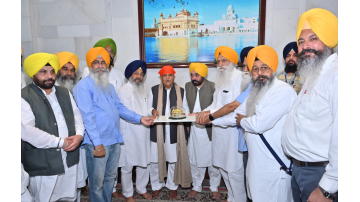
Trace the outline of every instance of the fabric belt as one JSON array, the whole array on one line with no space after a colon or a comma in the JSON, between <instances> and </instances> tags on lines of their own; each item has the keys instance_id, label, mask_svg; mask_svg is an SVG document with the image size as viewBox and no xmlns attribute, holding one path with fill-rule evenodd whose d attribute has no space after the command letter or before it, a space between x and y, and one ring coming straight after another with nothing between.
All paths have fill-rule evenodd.
<instances>
[{"instance_id":1,"label":"fabric belt","mask_svg":"<svg viewBox=\"0 0 360 202\"><path fill-rule=\"evenodd\" d=\"M330 161L314 162L307 162L299 161L293 158L292 157L292 161L296 166L300 167L311 166L327 166L327 165L329 162Z\"/></svg>"}]
</instances>

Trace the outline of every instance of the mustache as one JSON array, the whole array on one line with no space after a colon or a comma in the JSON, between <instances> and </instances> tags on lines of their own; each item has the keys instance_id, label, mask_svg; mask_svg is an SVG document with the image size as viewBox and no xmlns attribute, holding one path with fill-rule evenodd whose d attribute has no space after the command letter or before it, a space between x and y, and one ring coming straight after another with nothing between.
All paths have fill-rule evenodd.
<instances>
[{"instance_id":1,"label":"mustache","mask_svg":"<svg viewBox=\"0 0 360 202\"><path fill-rule=\"evenodd\" d=\"M299 56L303 56L306 52L317 54L318 54L319 51L317 51L314 49L304 49L300 52Z\"/></svg>"},{"instance_id":2,"label":"mustache","mask_svg":"<svg viewBox=\"0 0 360 202\"><path fill-rule=\"evenodd\" d=\"M109 72L109 70L108 69L104 69L100 68L101 69L96 69L95 72L103 71L104 72Z\"/></svg>"},{"instance_id":3,"label":"mustache","mask_svg":"<svg viewBox=\"0 0 360 202\"><path fill-rule=\"evenodd\" d=\"M73 76L68 74L63 76L62 75L62 79L66 79L66 77L70 77L71 80L75 80L75 76Z\"/></svg>"},{"instance_id":4,"label":"mustache","mask_svg":"<svg viewBox=\"0 0 360 202\"><path fill-rule=\"evenodd\" d=\"M52 81L54 84L55 80L51 78L48 79L43 81L44 83L48 81Z\"/></svg>"},{"instance_id":5,"label":"mustache","mask_svg":"<svg viewBox=\"0 0 360 202\"><path fill-rule=\"evenodd\" d=\"M268 76L264 75L259 75L255 80L256 83L260 78L268 79L269 81L270 78Z\"/></svg>"},{"instance_id":6,"label":"mustache","mask_svg":"<svg viewBox=\"0 0 360 202\"><path fill-rule=\"evenodd\" d=\"M291 59L286 63L292 62L295 63L295 61Z\"/></svg>"}]
</instances>

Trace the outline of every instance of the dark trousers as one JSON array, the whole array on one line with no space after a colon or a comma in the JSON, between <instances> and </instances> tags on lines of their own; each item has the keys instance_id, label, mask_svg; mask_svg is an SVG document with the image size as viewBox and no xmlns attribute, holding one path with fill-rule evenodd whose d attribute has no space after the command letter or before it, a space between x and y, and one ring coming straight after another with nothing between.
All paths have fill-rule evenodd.
<instances>
[{"instance_id":1,"label":"dark trousers","mask_svg":"<svg viewBox=\"0 0 360 202\"><path fill-rule=\"evenodd\" d=\"M292 175L291 183L294 202L306 202L308 199L313 190L317 187L320 181L320 180L325 172L325 166L309 166L299 167L293 164ZM336 202L338 201L338 197L336 197L334 201Z\"/></svg>"},{"instance_id":2,"label":"dark trousers","mask_svg":"<svg viewBox=\"0 0 360 202\"><path fill-rule=\"evenodd\" d=\"M243 157L244 173L244 180L245 190L247 198L247 202L251 202L251 201L248 197L247 190L246 175L246 170L248 158L248 153L247 151L245 152L241 152L243 153Z\"/></svg>"}]
</instances>

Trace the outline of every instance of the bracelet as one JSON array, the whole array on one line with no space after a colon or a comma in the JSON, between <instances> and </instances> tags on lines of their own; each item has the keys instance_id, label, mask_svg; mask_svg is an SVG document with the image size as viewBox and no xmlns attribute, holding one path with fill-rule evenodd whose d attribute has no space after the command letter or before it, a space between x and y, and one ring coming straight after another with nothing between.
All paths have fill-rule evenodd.
<instances>
[{"instance_id":1,"label":"bracelet","mask_svg":"<svg viewBox=\"0 0 360 202\"><path fill-rule=\"evenodd\" d=\"M57 148L59 148L59 144L60 144L61 139L60 137L58 143Z\"/></svg>"},{"instance_id":2,"label":"bracelet","mask_svg":"<svg viewBox=\"0 0 360 202\"><path fill-rule=\"evenodd\" d=\"M99 150L96 150L94 147L94 150L99 152L100 151L104 149L104 147Z\"/></svg>"}]
</instances>

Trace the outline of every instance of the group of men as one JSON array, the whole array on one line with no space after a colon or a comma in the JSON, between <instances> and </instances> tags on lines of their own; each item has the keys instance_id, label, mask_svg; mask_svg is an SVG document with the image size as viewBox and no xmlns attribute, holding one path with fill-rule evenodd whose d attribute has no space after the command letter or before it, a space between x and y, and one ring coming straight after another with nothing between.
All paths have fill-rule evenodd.
<instances>
[{"instance_id":1,"label":"group of men","mask_svg":"<svg viewBox=\"0 0 360 202\"><path fill-rule=\"evenodd\" d=\"M157 198L164 187L169 188L169 199L176 199L178 187L193 187L187 196L194 197L202 190L202 184L207 169L210 179L210 189L215 200L221 198L218 189L222 177L228 190L227 202L244 202L250 199L255 202L272 201L284 202L327 201L338 201L338 164L337 95L338 89L337 54L332 51L337 46L338 20L332 13L323 9L311 9L301 15L298 23L296 41L286 45L283 51L285 70L276 76L279 61L276 51L268 45L244 48L239 55L236 51L226 46L217 47L214 54L217 65L215 82L207 81L208 67L201 63L190 63L189 68L191 81L180 87L175 81L175 69L168 64L159 70L160 84L153 86L147 93L144 85L147 68L146 62L138 59L128 64L123 75L113 67L116 54L116 43L109 38L98 41L86 54L87 65L81 78L76 84L79 59L74 53L62 52L56 54L38 53L28 56L24 62L24 70L34 83L22 86L21 97L22 113L22 197L24 201L79 201L80 196L78 188L84 187L88 178L90 201L111 201L111 197L125 197L127 201L134 201L132 171L136 166L136 191L146 199ZM197 116L196 121L190 124L180 122L153 123L158 116L170 116L172 106L182 106L188 116ZM119 167L121 167L121 180L122 194L116 191ZM146 189L150 177L152 195ZM239 58L244 66L242 70L237 69Z\"/></svg>"}]
</instances>

